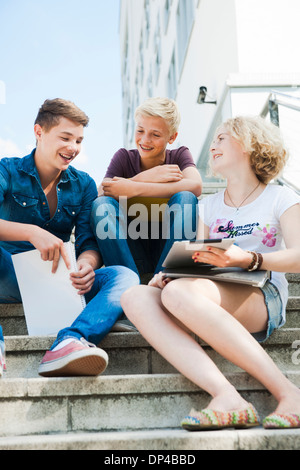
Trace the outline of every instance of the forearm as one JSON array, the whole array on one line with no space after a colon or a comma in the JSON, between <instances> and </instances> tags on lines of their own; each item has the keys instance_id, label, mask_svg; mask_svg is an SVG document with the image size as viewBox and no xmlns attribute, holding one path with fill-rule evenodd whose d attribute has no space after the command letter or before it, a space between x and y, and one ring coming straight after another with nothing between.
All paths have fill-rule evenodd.
<instances>
[{"instance_id":1,"label":"forearm","mask_svg":"<svg viewBox=\"0 0 300 470\"><path fill-rule=\"evenodd\" d=\"M94 270L98 269L102 266L103 262L101 256L99 252L92 250L88 250L83 252L78 256L78 261L84 261L88 263Z\"/></svg>"},{"instance_id":2,"label":"forearm","mask_svg":"<svg viewBox=\"0 0 300 470\"><path fill-rule=\"evenodd\" d=\"M296 248L288 248L290 249L283 250L276 252L265 254L263 254L263 261L261 269L280 272L293 273L300 273L300 249Z\"/></svg>"},{"instance_id":3,"label":"forearm","mask_svg":"<svg viewBox=\"0 0 300 470\"><path fill-rule=\"evenodd\" d=\"M127 197L160 197L167 198L171 197L175 194L182 191L190 191L198 197L201 193L201 185L196 181L187 178L183 178L182 180L177 182L161 183L150 183L134 181L132 187L132 191L130 196Z\"/></svg>"},{"instance_id":4,"label":"forearm","mask_svg":"<svg viewBox=\"0 0 300 470\"><path fill-rule=\"evenodd\" d=\"M31 242L32 235L37 235L39 232L42 236L43 229L35 225L12 222L4 220L0 220L0 241L26 241Z\"/></svg>"}]
</instances>

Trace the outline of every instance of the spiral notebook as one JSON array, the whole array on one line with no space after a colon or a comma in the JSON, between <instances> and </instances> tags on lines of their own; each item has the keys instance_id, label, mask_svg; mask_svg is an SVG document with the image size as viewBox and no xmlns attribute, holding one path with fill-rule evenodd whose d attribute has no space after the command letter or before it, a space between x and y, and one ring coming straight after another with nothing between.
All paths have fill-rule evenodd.
<instances>
[{"instance_id":1,"label":"spiral notebook","mask_svg":"<svg viewBox=\"0 0 300 470\"><path fill-rule=\"evenodd\" d=\"M51 273L52 267L52 262L42 260L40 252L36 250L29 251L11 256L18 282L24 310L28 332L29 336L50 335L55 335L62 329L71 325L85 307L85 300L84 296L79 295L77 290L73 287L70 278L70 272L74 272L77 270L75 252L73 243L69 242L64 244L68 253L71 265L70 271L67 268L62 258L60 258L58 268L55 274Z\"/></svg>"}]
</instances>

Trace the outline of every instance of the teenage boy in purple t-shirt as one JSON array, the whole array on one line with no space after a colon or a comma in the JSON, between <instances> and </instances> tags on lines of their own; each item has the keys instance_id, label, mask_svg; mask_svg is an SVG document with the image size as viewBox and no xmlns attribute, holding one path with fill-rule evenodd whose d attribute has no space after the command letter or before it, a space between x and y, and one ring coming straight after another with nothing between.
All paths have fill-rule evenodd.
<instances>
[{"instance_id":1,"label":"teenage boy in purple t-shirt","mask_svg":"<svg viewBox=\"0 0 300 470\"><path fill-rule=\"evenodd\" d=\"M136 123L135 140L137 149L129 150L121 149L113 156L99 191L99 196L93 204L91 222L105 266L118 265L126 266L139 274L160 271L164 259L175 240L194 239L196 234L197 204L202 188L202 180L189 150L185 146L172 150L167 149L167 144L173 144L177 137L180 118L178 107L174 101L166 98L151 98L137 108L135 115ZM138 205L132 206L140 216L134 221L127 217L127 200L147 203L148 198L165 198L164 222L159 225L152 220L148 224L149 211L146 218L142 216L149 207ZM151 199L153 203L162 202L162 199Z\"/></svg>"}]
</instances>

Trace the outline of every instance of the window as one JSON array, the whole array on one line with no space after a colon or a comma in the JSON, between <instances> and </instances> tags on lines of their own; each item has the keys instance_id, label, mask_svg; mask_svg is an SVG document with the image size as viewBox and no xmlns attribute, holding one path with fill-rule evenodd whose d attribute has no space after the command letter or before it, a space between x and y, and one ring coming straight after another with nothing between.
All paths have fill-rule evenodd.
<instances>
[{"instance_id":1,"label":"window","mask_svg":"<svg viewBox=\"0 0 300 470\"><path fill-rule=\"evenodd\" d=\"M145 25L146 41L147 46L148 44L149 37L150 33L150 0L145 0L144 5L145 16L145 20L146 26Z\"/></svg>"},{"instance_id":2,"label":"window","mask_svg":"<svg viewBox=\"0 0 300 470\"><path fill-rule=\"evenodd\" d=\"M175 99L177 92L177 79L176 66L175 49L173 52L169 70L168 77L168 82L167 86L168 92L168 97L172 99Z\"/></svg>"},{"instance_id":3,"label":"window","mask_svg":"<svg viewBox=\"0 0 300 470\"><path fill-rule=\"evenodd\" d=\"M143 83L144 77L144 54L143 37L143 33L142 31L141 38L139 48L139 54L140 72L140 76L141 84Z\"/></svg>"},{"instance_id":4,"label":"window","mask_svg":"<svg viewBox=\"0 0 300 470\"><path fill-rule=\"evenodd\" d=\"M152 71L150 68L148 79L148 85L147 83L148 89L148 96L151 97L153 96L153 84L152 75Z\"/></svg>"},{"instance_id":5,"label":"window","mask_svg":"<svg viewBox=\"0 0 300 470\"><path fill-rule=\"evenodd\" d=\"M184 62L186 52L189 41L190 36L192 29L195 13L195 4L194 0L179 0L178 4L177 15L177 25L176 23L177 30L177 34L178 42L177 40L178 48L178 64L180 73Z\"/></svg>"},{"instance_id":6,"label":"window","mask_svg":"<svg viewBox=\"0 0 300 470\"><path fill-rule=\"evenodd\" d=\"M167 31L171 9L172 0L165 0L164 15L164 24L165 32Z\"/></svg>"},{"instance_id":7,"label":"window","mask_svg":"<svg viewBox=\"0 0 300 470\"><path fill-rule=\"evenodd\" d=\"M161 62L161 42L160 23L160 19L158 14L157 23L157 24L154 37L154 41L155 61L155 78L157 84L157 82L159 77Z\"/></svg>"}]
</instances>

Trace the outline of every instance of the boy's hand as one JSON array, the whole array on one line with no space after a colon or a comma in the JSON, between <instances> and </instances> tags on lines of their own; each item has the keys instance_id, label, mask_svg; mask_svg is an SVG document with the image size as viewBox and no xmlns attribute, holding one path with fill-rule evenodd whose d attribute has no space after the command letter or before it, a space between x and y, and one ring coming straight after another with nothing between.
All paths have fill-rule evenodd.
<instances>
[{"instance_id":1,"label":"boy's hand","mask_svg":"<svg viewBox=\"0 0 300 470\"><path fill-rule=\"evenodd\" d=\"M176 182L181 180L183 177L183 175L177 164L170 164L168 165L162 165L156 166L148 170L146 170L133 177L132 180L141 182L160 183Z\"/></svg>"},{"instance_id":2,"label":"boy's hand","mask_svg":"<svg viewBox=\"0 0 300 470\"><path fill-rule=\"evenodd\" d=\"M78 290L78 294L83 295L90 291L93 285L95 278L95 273L93 267L85 260L79 260L77 263L78 271L70 274L70 278L74 287Z\"/></svg>"},{"instance_id":3,"label":"boy's hand","mask_svg":"<svg viewBox=\"0 0 300 470\"><path fill-rule=\"evenodd\" d=\"M102 184L103 192L104 196L108 196L117 199L122 196L127 197L134 197L134 182L129 179L115 177L111 180L103 181Z\"/></svg>"},{"instance_id":4,"label":"boy's hand","mask_svg":"<svg viewBox=\"0 0 300 470\"><path fill-rule=\"evenodd\" d=\"M60 257L62 257L68 269L71 267L70 261L66 250L63 241L49 232L44 230L37 226L32 226L31 229L30 235L27 240L41 253L41 258L45 261L53 261L52 269L52 273L56 273Z\"/></svg>"}]
</instances>

